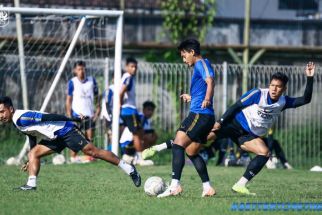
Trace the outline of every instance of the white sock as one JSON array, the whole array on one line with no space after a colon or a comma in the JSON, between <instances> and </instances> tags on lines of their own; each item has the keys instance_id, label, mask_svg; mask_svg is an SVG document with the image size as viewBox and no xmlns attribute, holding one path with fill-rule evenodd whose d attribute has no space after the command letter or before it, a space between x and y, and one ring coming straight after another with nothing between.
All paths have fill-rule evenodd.
<instances>
[{"instance_id":1,"label":"white sock","mask_svg":"<svg viewBox=\"0 0 322 215\"><path fill-rule=\"evenodd\" d=\"M143 160L142 156L142 152L136 152L137 160Z\"/></svg>"},{"instance_id":2,"label":"white sock","mask_svg":"<svg viewBox=\"0 0 322 215\"><path fill-rule=\"evenodd\" d=\"M211 186L210 181L206 181L208 182L204 182L202 183L203 189L203 190L207 190L207 189L211 188Z\"/></svg>"},{"instance_id":3,"label":"white sock","mask_svg":"<svg viewBox=\"0 0 322 215\"><path fill-rule=\"evenodd\" d=\"M36 187L36 183L37 177L35 176L29 176L28 178L27 185L32 187Z\"/></svg>"},{"instance_id":4,"label":"white sock","mask_svg":"<svg viewBox=\"0 0 322 215\"><path fill-rule=\"evenodd\" d=\"M134 171L134 168L123 160L120 160L119 164L118 165L125 173L129 175L130 173Z\"/></svg>"},{"instance_id":5,"label":"white sock","mask_svg":"<svg viewBox=\"0 0 322 215\"><path fill-rule=\"evenodd\" d=\"M170 187L178 187L176 186L180 185L180 181L176 179L172 179L171 182Z\"/></svg>"},{"instance_id":6,"label":"white sock","mask_svg":"<svg viewBox=\"0 0 322 215\"><path fill-rule=\"evenodd\" d=\"M167 149L167 145L164 141L164 143L162 143L158 145L153 146L153 150L154 149L159 152L164 150Z\"/></svg>"},{"instance_id":7,"label":"white sock","mask_svg":"<svg viewBox=\"0 0 322 215\"><path fill-rule=\"evenodd\" d=\"M248 179L244 178L246 177L241 177L239 181L238 180L237 184L242 186L246 186L247 182L248 184Z\"/></svg>"}]
</instances>

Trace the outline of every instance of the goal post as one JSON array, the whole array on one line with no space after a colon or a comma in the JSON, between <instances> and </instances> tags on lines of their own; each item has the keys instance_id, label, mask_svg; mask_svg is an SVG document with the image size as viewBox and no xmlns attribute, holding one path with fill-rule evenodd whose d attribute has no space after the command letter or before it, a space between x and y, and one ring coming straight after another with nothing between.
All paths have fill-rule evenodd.
<instances>
[{"instance_id":1,"label":"goal post","mask_svg":"<svg viewBox=\"0 0 322 215\"><path fill-rule=\"evenodd\" d=\"M58 83L73 50L79 36L80 35L86 19L97 17L111 17L116 18L116 25L115 40L114 44L115 48L114 61L114 86L115 84L114 92L113 105L112 144L112 152L117 155L119 146L118 140L119 138L119 126L120 102L119 95L121 75L122 42L123 24L123 11L117 10L98 10L76 9L64 9L42 8L9 7L1 7L1 10L10 13L28 15L34 15L38 16L43 15L48 16L52 15L71 16L75 16L82 17L79 23L76 31L74 36L70 42L69 46L63 58L55 75L55 77L41 106L40 111L45 111L55 89ZM26 141L22 149L17 158L19 163L23 157L26 153L30 144Z\"/></svg>"}]
</instances>

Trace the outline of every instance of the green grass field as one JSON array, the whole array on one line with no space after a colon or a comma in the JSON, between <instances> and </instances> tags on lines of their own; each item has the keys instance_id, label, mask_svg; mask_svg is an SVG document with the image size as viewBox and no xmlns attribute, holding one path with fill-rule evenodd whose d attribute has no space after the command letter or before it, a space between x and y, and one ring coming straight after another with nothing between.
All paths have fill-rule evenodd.
<instances>
[{"instance_id":1,"label":"green grass field","mask_svg":"<svg viewBox=\"0 0 322 215\"><path fill-rule=\"evenodd\" d=\"M214 198L201 199L201 185L200 180L192 166L186 165L183 174L182 181L184 192L182 196L162 199L147 196L143 190L143 183L141 188L134 187L131 180L119 169L102 161L89 164L67 165L58 166L50 165L43 165L39 177L37 191L27 192L15 191L11 189L26 182L27 174L19 171L19 167L0 165L0 214L151 214L155 215L160 214L276 214L316 214L320 213L306 211L270 212L256 211L242 212L230 211L232 202L244 203L249 202L322 202L322 174L310 172L306 170L264 170L258 175L250 186L251 191L256 192L256 197L243 196L233 193L230 189L233 184L243 174L244 168L232 168L216 167L212 165L208 165L210 176L218 193ZM138 167L144 181L150 176L157 175L169 181L171 169L169 164L164 166Z\"/></svg>"}]
</instances>

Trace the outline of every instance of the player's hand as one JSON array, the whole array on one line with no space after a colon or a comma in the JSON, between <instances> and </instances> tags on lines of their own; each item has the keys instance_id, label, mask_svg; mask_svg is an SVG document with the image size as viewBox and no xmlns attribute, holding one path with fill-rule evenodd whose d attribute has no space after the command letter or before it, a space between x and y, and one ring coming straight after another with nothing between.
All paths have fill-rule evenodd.
<instances>
[{"instance_id":1,"label":"player's hand","mask_svg":"<svg viewBox=\"0 0 322 215\"><path fill-rule=\"evenodd\" d=\"M204 109L205 108L211 105L211 102L208 100L203 100L201 107L202 108Z\"/></svg>"},{"instance_id":2,"label":"player's hand","mask_svg":"<svg viewBox=\"0 0 322 215\"><path fill-rule=\"evenodd\" d=\"M179 97L182 98L184 102L190 102L191 100L191 96L188 94L183 94Z\"/></svg>"},{"instance_id":3,"label":"player's hand","mask_svg":"<svg viewBox=\"0 0 322 215\"><path fill-rule=\"evenodd\" d=\"M29 165L29 161L25 162L21 167L21 171L26 172L28 169Z\"/></svg>"},{"instance_id":4,"label":"player's hand","mask_svg":"<svg viewBox=\"0 0 322 215\"><path fill-rule=\"evenodd\" d=\"M307 65L305 70L306 74L308 77L312 77L314 75L315 69L315 64L313 62L309 62Z\"/></svg>"},{"instance_id":5,"label":"player's hand","mask_svg":"<svg viewBox=\"0 0 322 215\"><path fill-rule=\"evenodd\" d=\"M214 132L218 131L221 127L221 124L217 122L216 122L213 127L211 131Z\"/></svg>"}]
</instances>

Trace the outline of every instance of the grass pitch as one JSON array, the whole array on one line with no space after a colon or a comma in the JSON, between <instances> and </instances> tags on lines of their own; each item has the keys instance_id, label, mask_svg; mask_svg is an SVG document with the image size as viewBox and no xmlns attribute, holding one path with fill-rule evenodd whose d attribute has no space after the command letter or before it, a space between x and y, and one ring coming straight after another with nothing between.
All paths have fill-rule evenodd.
<instances>
[{"instance_id":1,"label":"grass pitch","mask_svg":"<svg viewBox=\"0 0 322 215\"><path fill-rule=\"evenodd\" d=\"M290 211L266 212L260 211L238 212L229 210L233 202L242 203L250 202L254 203L263 202L269 203L280 202L321 202L322 196L322 174L309 172L308 170L270 170L264 169L249 186L250 190L258 195L254 197L241 196L232 192L231 187L240 177L244 173L244 168L232 168L216 167L210 163L208 167L209 175L218 193L214 198L201 198L202 189L200 180L193 166L185 165L182 180L184 192L182 196L162 199L147 196L143 190L144 181L151 176L156 175L170 181L171 165L144 167L138 167L143 180L140 188L134 187L131 180L119 169L102 161L89 164L65 165L59 166L43 165L38 180L38 190L31 192L13 191L12 189L26 182L27 174L19 171L19 167L11 167L0 164L0 214L130 214L177 214L268 214L317 214L321 212L300 211L302 212Z\"/></svg>"}]
</instances>

